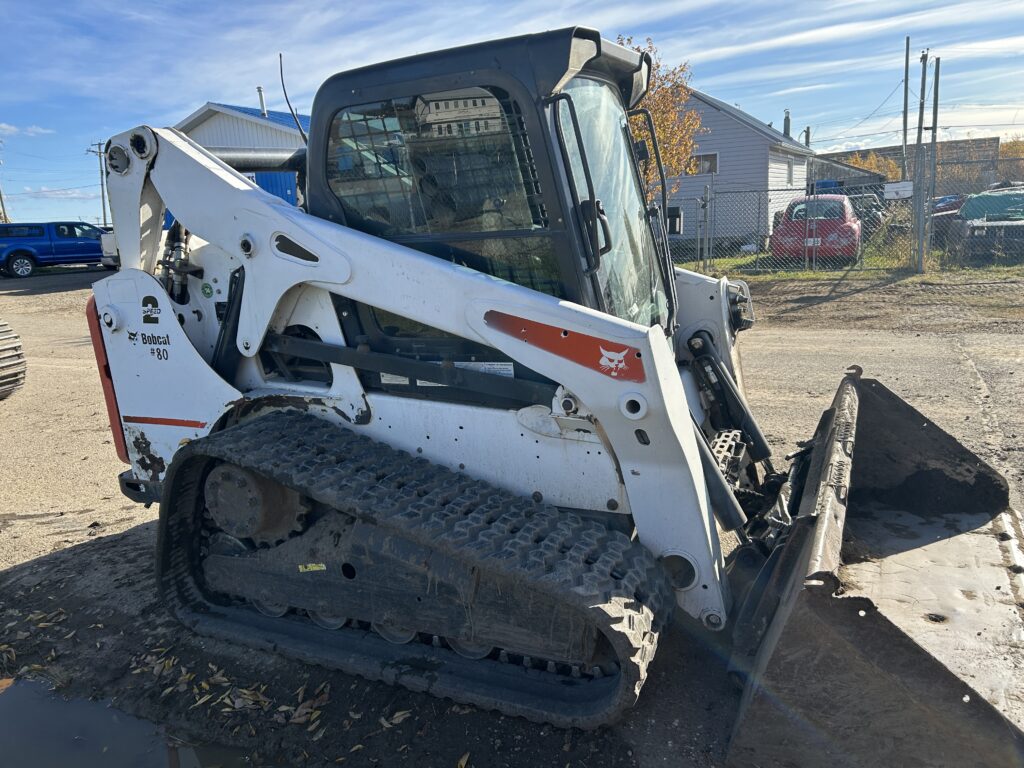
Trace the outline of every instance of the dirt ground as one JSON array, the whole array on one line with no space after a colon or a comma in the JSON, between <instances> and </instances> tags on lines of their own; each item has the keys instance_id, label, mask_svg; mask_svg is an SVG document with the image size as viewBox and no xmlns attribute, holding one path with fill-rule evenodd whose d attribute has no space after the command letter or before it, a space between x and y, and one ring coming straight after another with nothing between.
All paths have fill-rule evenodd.
<instances>
[{"instance_id":1,"label":"dirt ground","mask_svg":"<svg viewBox=\"0 0 1024 768\"><path fill-rule=\"evenodd\" d=\"M620 725L594 733L558 731L190 635L172 621L156 600L153 567L156 510L132 504L119 493L116 476L123 468L114 454L83 312L90 283L106 274L100 269L70 269L25 280L0 279L0 315L22 335L29 362L27 387L0 405L3 445L0 456L0 677L18 672L49 680L67 696L111 699L121 710L160 723L177 739L239 746L259 764L317 765L544 766L720 766L739 696L724 678L723 647L683 623L662 644L637 708ZM1012 504L1022 510L1024 428L1024 280L987 281L963 277L922 280L882 278L837 282L756 282L753 287L759 318L741 343L748 396L773 447L781 455L810 435L847 365L857 362L1003 473L1011 484ZM1024 702L1011 691L1003 709L1020 725L1024 724Z\"/></svg>"}]
</instances>

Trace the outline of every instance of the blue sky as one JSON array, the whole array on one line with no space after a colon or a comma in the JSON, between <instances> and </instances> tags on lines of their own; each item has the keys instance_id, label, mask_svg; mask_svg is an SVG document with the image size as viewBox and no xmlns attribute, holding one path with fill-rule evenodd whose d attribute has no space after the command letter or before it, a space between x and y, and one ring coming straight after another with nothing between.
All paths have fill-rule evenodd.
<instances>
[{"instance_id":1,"label":"blue sky","mask_svg":"<svg viewBox=\"0 0 1024 768\"><path fill-rule=\"evenodd\" d=\"M1024 3L1020 0L975 0L968 2L821 0L812 3L756 2L586 0L582 2L483 0L470 4L381 0L363 3L333 0L217 2L185 0L157 3L112 1L0 0L4 30L0 61L5 83L0 93L0 183L13 219L79 218L94 222L100 215L97 157L85 153L90 144L141 123L170 126L208 101L256 105L255 85L264 85L270 108L284 109L277 78L277 51L284 52L290 95L298 108L307 112L318 84L334 72L385 59L492 38L573 25L593 26L612 39L618 34L653 38L667 62L689 61L695 86L780 127L784 108L792 110L794 133L811 124L814 149L825 150L897 143L899 138L904 35L912 35L911 89L916 93L921 78L917 57L923 47L942 57L940 138L1024 134Z\"/></svg>"}]
</instances>

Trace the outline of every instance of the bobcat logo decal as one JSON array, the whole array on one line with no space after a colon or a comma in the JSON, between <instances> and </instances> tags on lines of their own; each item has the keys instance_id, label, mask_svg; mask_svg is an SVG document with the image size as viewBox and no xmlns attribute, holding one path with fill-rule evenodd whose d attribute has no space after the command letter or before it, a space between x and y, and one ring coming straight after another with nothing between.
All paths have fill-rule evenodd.
<instances>
[{"instance_id":1,"label":"bobcat logo decal","mask_svg":"<svg viewBox=\"0 0 1024 768\"><path fill-rule=\"evenodd\" d=\"M599 361L599 365L602 371L613 377L617 377L619 373L627 370L627 366L624 359L629 349L624 349L619 352L612 352L600 346L599 348L602 355Z\"/></svg>"}]
</instances>

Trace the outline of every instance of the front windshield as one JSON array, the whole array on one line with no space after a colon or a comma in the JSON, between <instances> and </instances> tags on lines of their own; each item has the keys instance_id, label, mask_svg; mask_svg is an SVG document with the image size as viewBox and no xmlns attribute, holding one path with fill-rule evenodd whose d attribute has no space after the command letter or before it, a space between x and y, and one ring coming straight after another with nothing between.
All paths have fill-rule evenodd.
<instances>
[{"instance_id":1,"label":"front windshield","mask_svg":"<svg viewBox=\"0 0 1024 768\"><path fill-rule=\"evenodd\" d=\"M667 300L652 233L647 218L647 206L633 162L630 133L624 109L616 88L601 81L577 77L564 88L573 100L595 193L607 216L611 235L611 250L602 256L597 275L606 310L615 316L648 326L667 323ZM579 151L574 138L564 126L571 125L566 103L561 101L563 136L580 196L586 196L586 184Z\"/></svg>"}]
</instances>

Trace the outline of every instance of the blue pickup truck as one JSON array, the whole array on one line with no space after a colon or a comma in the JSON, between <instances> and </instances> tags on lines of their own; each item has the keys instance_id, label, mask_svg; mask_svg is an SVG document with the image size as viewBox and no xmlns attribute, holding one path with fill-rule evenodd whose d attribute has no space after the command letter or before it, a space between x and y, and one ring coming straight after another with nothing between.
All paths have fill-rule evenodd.
<instances>
[{"instance_id":1,"label":"blue pickup truck","mask_svg":"<svg viewBox=\"0 0 1024 768\"><path fill-rule=\"evenodd\" d=\"M105 231L96 226L80 222L59 222L55 223L22 223L0 224L0 268L9 276L22 278L31 276L38 267L62 264L92 264L100 262L102 251L100 237Z\"/></svg>"}]
</instances>

